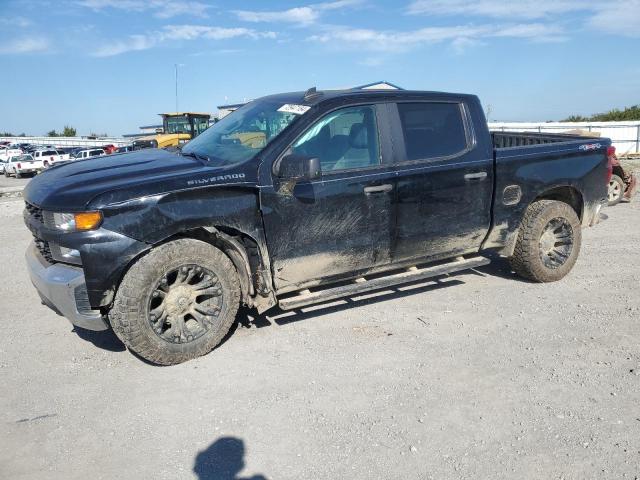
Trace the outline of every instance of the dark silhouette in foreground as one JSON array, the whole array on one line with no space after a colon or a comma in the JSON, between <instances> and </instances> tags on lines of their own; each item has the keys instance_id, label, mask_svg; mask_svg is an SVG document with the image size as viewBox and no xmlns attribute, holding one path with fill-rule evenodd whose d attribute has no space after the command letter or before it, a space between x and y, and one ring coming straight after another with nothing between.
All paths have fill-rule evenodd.
<instances>
[{"instance_id":1,"label":"dark silhouette in foreground","mask_svg":"<svg viewBox=\"0 0 640 480\"><path fill-rule=\"evenodd\" d=\"M262 475L257 475L250 477L242 477L236 476L241 472L245 465L244 460L245 449L243 440L233 437L222 437L214 442L206 449L198 453L195 459L195 464L193 470L200 480L268 480Z\"/></svg>"}]
</instances>

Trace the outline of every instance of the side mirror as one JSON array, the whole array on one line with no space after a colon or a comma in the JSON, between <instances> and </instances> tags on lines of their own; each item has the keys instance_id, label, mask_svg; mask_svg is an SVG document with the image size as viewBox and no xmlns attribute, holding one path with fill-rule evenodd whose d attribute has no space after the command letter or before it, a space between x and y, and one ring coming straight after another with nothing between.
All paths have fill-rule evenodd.
<instances>
[{"instance_id":1,"label":"side mirror","mask_svg":"<svg viewBox=\"0 0 640 480\"><path fill-rule=\"evenodd\" d=\"M316 157L311 157L295 154L290 154L283 157L279 162L277 175L280 179L291 180L310 180L318 178L321 173L320 159Z\"/></svg>"}]
</instances>

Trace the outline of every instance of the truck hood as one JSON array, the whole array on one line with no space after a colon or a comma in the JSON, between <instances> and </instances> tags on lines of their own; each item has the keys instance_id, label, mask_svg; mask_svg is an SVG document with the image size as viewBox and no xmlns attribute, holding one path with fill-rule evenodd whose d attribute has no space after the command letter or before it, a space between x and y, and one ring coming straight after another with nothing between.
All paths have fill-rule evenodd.
<instances>
[{"instance_id":1,"label":"truck hood","mask_svg":"<svg viewBox=\"0 0 640 480\"><path fill-rule=\"evenodd\" d=\"M138 197L187 188L202 178L210 178L214 172L225 170L221 167L213 167L191 157L182 156L178 153L157 149L147 149L128 153L112 155L76 161L53 167L32 179L24 190L24 197L26 201L41 208L54 211L80 211L86 208L93 199L100 197L103 202L112 203Z\"/></svg>"}]
</instances>

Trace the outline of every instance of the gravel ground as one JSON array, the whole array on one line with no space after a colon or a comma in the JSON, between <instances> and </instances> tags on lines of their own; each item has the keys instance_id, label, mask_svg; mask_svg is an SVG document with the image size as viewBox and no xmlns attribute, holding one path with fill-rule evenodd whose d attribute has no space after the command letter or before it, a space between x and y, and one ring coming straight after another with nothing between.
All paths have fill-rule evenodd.
<instances>
[{"instance_id":1,"label":"gravel ground","mask_svg":"<svg viewBox=\"0 0 640 480\"><path fill-rule=\"evenodd\" d=\"M25 186L30 181L32 177L26 177L18 179L14 177L5 177L4 174L0 174L0 188L7 187L12 187Z\"/></svg>"},{"instance_id":2,"label":"gravel ground","mask_svg":"<svg viewBox=\"0 0 640 480\"><path fill-rule=\"evenodd\" d=\"M560 283L540 285L516 280L503 262L438 282L425 283L297 314L276 313L258 317L243 311L243 322L220 348L205 357L174 367L153 367L125 351L112 333L74 332L68 322L41 305L27 277L22 256L30 237L20 218L21 202L0 202L0 319L3 335L0 344L0 372L3 388L0 405L0 479L201 479L373 479L637 479L640 471L640 335L639 256L636 251L640 242L639 201L606 210L610 220L584 232L582 254L573 272Z\"/></svg>"}]
</instances>

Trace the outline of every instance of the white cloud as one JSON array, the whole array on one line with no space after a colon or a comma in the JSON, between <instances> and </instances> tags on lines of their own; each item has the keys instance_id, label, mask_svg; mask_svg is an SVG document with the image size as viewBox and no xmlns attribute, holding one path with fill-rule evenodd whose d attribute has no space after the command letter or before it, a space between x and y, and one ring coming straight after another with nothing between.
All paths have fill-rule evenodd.
<instances>
[{"instance_id":1,"label":"white cloud","mask_svg":"<svg viewBox=\"0 0 640 480\"><path fill-rule=\"evenodd\" d=\"M77 4L95 11L100 11L108 9L124 10L130 12L140 12L153 11L153 15L158 18L170 18L181 15L188 15L200 17L207 17L207 11L213 6L197 1L161 0L79 0Z\"/></svg>"},{"instance_id":2,"label":"white cloud","mask_svg":"<svg viewBox=\"0 0 640 480\"><path fill-rule=\"evenodd\" d=\"M32 25L32 21L24 17L18 16L14 17L10 17L0 17L0 26L7 27L12 27L25 28Z\"/></svg>"},{"instance_id":3,"label":"white cloud","mask_svg":"<svg viewBox=\"0 0 640 480\"><path fill-rule=\"evenodd\" d=\"M514 0L506 2L502 0L413 0L407 10L409 14L481 16L500 18L523 19L530 20L542 18L552 15L581 10L590 10L590 5L589 1L569 0Z\"/></svg>"},{"instance_id":4,"label":"white cloud","mask_svg":"<svg viewBox=\"0 0 640 480\"><path fill-rule=\"evenodd\" d=\"M4 42L0 47L0 54L22 54L29 53L44 52L48 50L50 46L50 44L48 40L42 37L25 37L12 40L14 41Z\"/></svg>"},{"instance_id":5,"label":"white cloud","mask_svg":"<svg viewBox=\"0 0 640 480\"><path fill-rule=\"evenodd\" d=\"M109 44L103 46L93 53L93 56L102 57L115 56L127 52L145 50L151 48L157 44L158 40L152 36L142 35L129 35L126 40L122 40Z\"/></svg>"},{"instance_id":6,"label":"white cloud","mask_svg":"<svg viewBox=\"0 0 640 480\"><path fill-rule=\"evenodd\" d=\"M359 4L362 0L337 0L337 1L314 4L277 11L261 11L237 10L233 12L240 20L250 22L269 22L296 23L302 25L306 25L314 23L318 20L324 11L341 9Z\"/></svg>"},{"instance_id":7,"label":"white cloud","mask_svg":"<svg viewBox=\"0 0 640 480\"><path fill-rule=\"evenodd\" d=\"M615 2L611 2L607 8L603 8L596 12L588 21L588 25L594 29L608 33L613 34L634 37L640 37L640 0L622 0Z\"/></svg>"},{"instance_id":8,"label":"white cloud","mask_svg":"<svg viewBox=\"0 0 640 480\"><path fill-rule=\"evenodd\" d=\"M128 36L126 40L121 40L102 46L93 53L93 56L102 57L113 56L132 51L139 51L149 49L171 40L180 41L186 41L198 39L219 40L244 37L253 39L264 38L276 38L275 32L261 32L245 28L229 28L212 26L192 25L167 25L161 30L143 34L132 35Z\"/></svg>"},{"instance_id":9,"label":"white cloud","mask_svg":"<svg viewBox=\"0 0 640 480\"><path fill-rule=\"evenodd\" d=\"M470 46L479 44L481 39L496 37L525 38L538 41L547 38L562 39L562 30L556 26L535 23L533 24L482 25L466 25L442 27L429 27L408 31L384 31L368 29L333 28L322 33L308 37L309 41L340 46L340 48L355 48L381 52L405 51L423 45L450 42L456 51L461 51Z\"/></svg>"},{"instance_id":10,"label":"white cloud","mask_svg":"<svg viewBox=\"0 0 640 480\"><path fill-rule=\"evenodd\" d=\"M635 37L640 37L640 0L512 0L508 2L501 0L412 0L407 9L407 13L411 15L485 17L504 19L529 20L538 20L554 18L567 13L582 14L585 18L572 19L573 23L585 23L590 29L615 35ZM539 41L561 41L567 38L563 36L545 36Z\"/></svg>"},{"instance_id":11,"label":"white cloud","mask_svg":"<svg viewBox=\"0 0 640 480\"><path fill-rule=\"evenodd\" d=\"M240 20L248 22L279 22L292 23L309 24L314 22L319 18L320 14L318 11L310 7L297 7L282 11L245 11L243 10L234 12Z\"/></svg>"}]
</instances>

